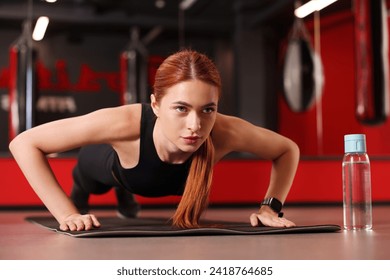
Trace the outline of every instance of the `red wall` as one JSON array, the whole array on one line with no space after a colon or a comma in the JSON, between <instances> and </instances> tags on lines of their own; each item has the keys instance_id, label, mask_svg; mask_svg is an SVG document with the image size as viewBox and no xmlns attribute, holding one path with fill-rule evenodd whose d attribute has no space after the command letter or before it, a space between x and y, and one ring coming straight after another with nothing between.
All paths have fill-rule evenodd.
<instances>
[{"instance_id":1,"label":"red wall","mask_svg":"<svg viewBox=\"0 0 390 280\"><path fill-rule=\"evenodd\" d=\"M303 113L294 113L288 108L284 99L280 98L279 106L280 110L279 121L280 133L292 139L299 145L302 155L343 155L343 138L345 134L354 133L366 133L368 151L369 155L390 155L390 124L388 120L382 124L374 126L360 124L355 117L355 105L356 99L355 94L354 29L354 20L352 12L345 12L321 19L321 54L324 70L325 82L322 100L323 124L323 151L318 150L316 128L316 106ZM308 26L310 30L310 22Z\"/></svg>"},{"instance_id":2,"label":"red wall","mask_svg":"<svg viewBox=\"0 0 390 280\"><path fill-rule=\"evenodd\" d=\"M269 174L271 166L269 162L256 160L225 160L216 165L210 202L217 204L244 203L258 203L264 196L269 180ZM294 183L287 201L291 203L322 202L342 202L341 159L332 160L316 160L312 161L304 160L300 162ZM0 206L22 206L43 205L30 187L14 160L0 157L0 170L2 170L0 194ZM372 160L372 193L374 201L390 201L390 189L387 185L390 175L388 171L390 167L390 161L380 160ZM66 192L70 193L72 183L71 172L77 160L73 159L50 159L50 163L60 183ZM91 203L97 205L108 205L116 203L113 191L107 194L98 196L92 196ZM171 204L178 201L178 197L170 197L150 199L139 197L140 204Z\"/></svg>"}]
</instances>

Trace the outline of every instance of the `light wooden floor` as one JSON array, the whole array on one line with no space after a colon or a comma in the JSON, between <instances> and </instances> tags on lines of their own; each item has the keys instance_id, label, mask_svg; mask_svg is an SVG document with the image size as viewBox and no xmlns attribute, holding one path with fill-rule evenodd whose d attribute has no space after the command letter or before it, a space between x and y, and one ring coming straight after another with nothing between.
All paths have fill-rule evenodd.
<instances>
[{"instance_id":1,"label":"light wooden floor","mask_svg":"<svg viewBox=\"0 0 390 280\"><path fill-rule=\"evenodd\" d=\"M190 259L199 260L326 260L338 260L342 259L353 260L361 259L366 260L390 260L390 206L373 206L373 213L374 230L370 231L347 232L343 230L336 233L329 233L244 236L216 236L121 238L91 238L79 239L55 233L25 221L26 216L33 215L48 214L43 211L0 211L0 260L77 260L81 259L88 260L108 259L123 260L157 260L167 259L186 260ZM285 216L299 225L332 224L342 225L342 207L285 207ZM238 221L246 221L253 209L249 208L212 208L207 211L205 218L212 219ZM169 217L174 211L167 209L154 209L141 211L141 217ZM97 210L93 212L98 216L113 215L112 210Z\"/></svg>"}]
</instances>

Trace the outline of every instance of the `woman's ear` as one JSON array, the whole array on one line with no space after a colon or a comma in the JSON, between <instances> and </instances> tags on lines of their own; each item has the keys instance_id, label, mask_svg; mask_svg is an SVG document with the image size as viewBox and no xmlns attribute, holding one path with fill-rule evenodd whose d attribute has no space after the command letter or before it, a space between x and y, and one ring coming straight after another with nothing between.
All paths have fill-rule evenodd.
<instances>
[{"instance_id":1,"label":"woman's ear","mask_svg":"<svg viewBox=\"0 0 390 280\"><path fill-rule=\"evenodd\" d=\"M157 102L154 94L151 94L150 98L151 100L151 106L154 113L158 118L159 107L158 102Z\"/></svg>"}]
</instances>

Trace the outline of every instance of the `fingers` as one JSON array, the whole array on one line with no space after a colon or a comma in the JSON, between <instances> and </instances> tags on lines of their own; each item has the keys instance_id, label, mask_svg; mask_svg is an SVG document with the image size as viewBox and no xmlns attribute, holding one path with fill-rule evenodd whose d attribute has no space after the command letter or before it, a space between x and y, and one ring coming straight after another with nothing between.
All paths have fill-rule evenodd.
<instances>
[{"instance_id":1,"label":"fingers","mask_svg":"<svg viewBox=\"0 0 390 280\"><path fill-rule=\"evenodd\" d=\"M65 223L61 223L59 228L61 229L59 230L66 231L70 230L67 224Z\"/></svg>"},{"instance_id":2,"label":"fingers","mask_svg":"<svg viewBox=\"0 0 390 280\"><path fill-rule=\"evenodd\" d=\"M101 225L97 218L96 219L95 215L89 215L91 220L91 228L95 227L96 228L100 227Z\"/></svg>"},{"instance_id":3,"label":"fingers","mask_svg":"<svg viewBox=\"0 0 390 280\"><path fill-rule=\"evenodd\" d=\"M276 215L270 215L257 213L253 213L250 217L250 221L251 225L255 227L261 225L273 227L292 227L297 226L293 222L285 218L281 218Z\"/></svg>"},{"instance_id":4,"label":"fingers","mask_svg":"<svg viewBox=\"0 0 390 280\"><path fill-rule=\"evenodd\" d=\"M296 226L294 222L291 221L284 218L279 218L286 227L292 227Z\"/></svg>"},{"instance_id":5,"label":"fingers","mask_svg":"<svg viewBox=\"0 0 390 280\"><path fill-rule=\"evenodd\" d=\"M259 220L256 214L252 213L254 214L251 214L250 218L250 222L253 227L255 227L259 226Z\"/></svg>"},{"instance_id":6,"label":"fingers","mask_svg":"<svg viewBox=\"0 0 390 280\"><path fill-rule=\"evenodd\" d=\"M60 223L60 229L64 231L77 231L90 230L94 228L100 227L101 225L95 216L91 214L82 215L78 214L74 214L70 216L64 221L65 222Z\"/></svg>"},{"instance_id":7,"label":"fingers","mask_svg":"<svg viewBox=\"0 0 390 280\"><path fill-rule=\"evenodd\" d=\"M269 226L276 227L291 227L296 225L292 222L284 218L275 218L270 221Z\"/></svg>"}]
</instances>

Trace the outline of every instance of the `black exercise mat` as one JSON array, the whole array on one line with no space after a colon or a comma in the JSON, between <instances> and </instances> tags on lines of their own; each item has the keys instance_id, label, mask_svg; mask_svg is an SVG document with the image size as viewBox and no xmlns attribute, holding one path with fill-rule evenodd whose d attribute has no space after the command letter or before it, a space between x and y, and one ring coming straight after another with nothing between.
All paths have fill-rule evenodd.
<instances>
[{"instance_id":1,"label":"black exercise mat","mask_svg":"<svg viewBox=\"0 0 390 280\"><path fill-rule=\"evenodd\" d=\"M204 221L205 226L201 228L191 229L181 229L173 228L167 220L163 219L149 218L127 219L122 219L115 217L99 217L99 221L103 225L99 228L88 231L61 231L58 227L57 221L52 217L46 217L38 216L36 217L27 217L26 220L56 232L76 237L140 237L163 236L178 236L201 235L250 235L271 234L306 233L316 233L335 232L340 230L340 226L336 225L321 225L299 226L288 228L262 227L253 227L246 223Z\"/></svg>"}]
</instances>

